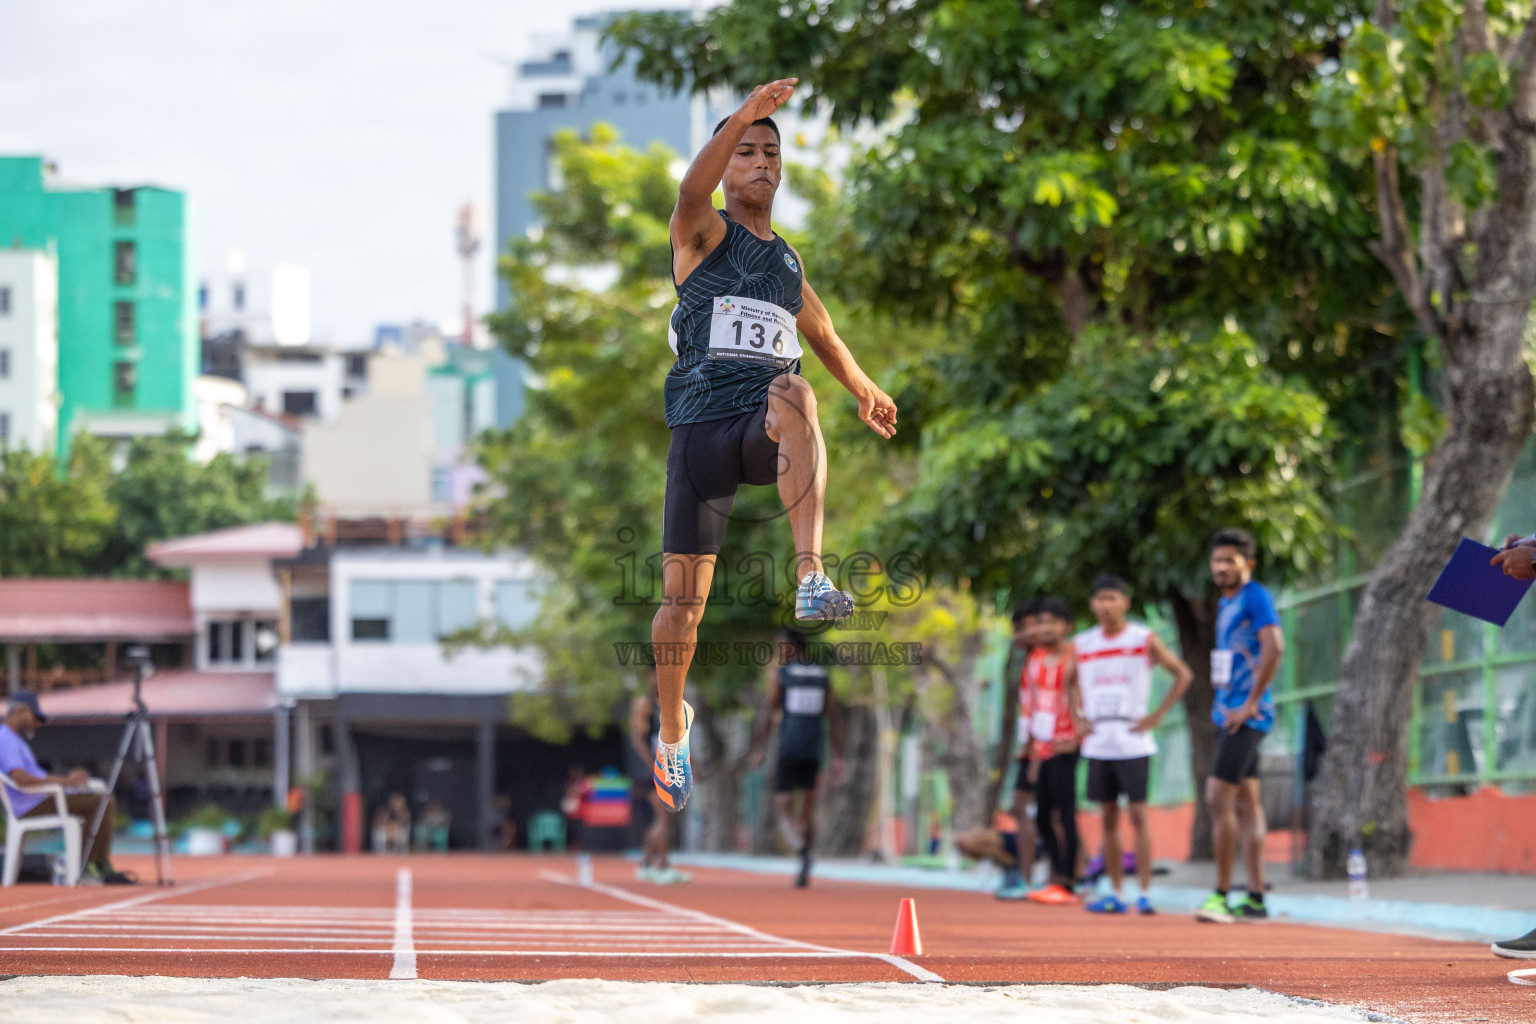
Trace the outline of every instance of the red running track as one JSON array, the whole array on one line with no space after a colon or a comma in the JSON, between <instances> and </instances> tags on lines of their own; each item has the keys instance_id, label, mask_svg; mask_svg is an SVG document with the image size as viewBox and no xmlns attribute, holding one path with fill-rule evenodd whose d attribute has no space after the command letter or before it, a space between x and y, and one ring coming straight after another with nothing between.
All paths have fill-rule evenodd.
<instances>
[{"instance_id":1,"label":"red running track","mask_svg":"<svg viewBox=\"0 0 1536 1024\"><path fill-rule=\"evenodd\" d=\"M824 982L941 980L970 983L1092 983L1245 985L1365 1008L1424 1022L1481 1020L1499 1024L1536 1021L1536 990L1509 985L1505 974L1514 964L1491 957L1485 946L1288 924L1201 925L1184 916L1106 918L1067 908L996 902L989 895L817 881L806 891L794 890L786 877L700 869L688 886L658 887L634 882L628 862L597 859L595 887L576 887L570 857L452 856L176 859L178 886L65 890L36 885L0 890L0 975L114 974L200 977L407 978L529 981L571 977L684 982ZM902 959L884 955L901 896L916 896L926 955ZM147 859L127 864L150 878L154 868Z\"/></svg>"}]
</instances>

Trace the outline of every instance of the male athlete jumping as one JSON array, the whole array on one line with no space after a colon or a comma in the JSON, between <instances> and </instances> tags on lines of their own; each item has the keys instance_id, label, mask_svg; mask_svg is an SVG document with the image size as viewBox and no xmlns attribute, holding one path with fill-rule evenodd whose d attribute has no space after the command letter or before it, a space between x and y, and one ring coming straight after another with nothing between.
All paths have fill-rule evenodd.
<instances>
[{"instance_id":1,"label":"male athlete jumping","mask_svg":"<svg viewBox=\"0 0 1536 1024\"><path fill-rule=\"evenodd\" d=\"M665 414L671 430L663 534L663 599L652 625L657 654L661 721L653 775L658 796L672 812L683 808L693 784L687 737L693 714L682 693L735 491L741 485L778 485L795 541L796 617L802 619L841 619L853 613L853 597L836 589L824 571L821 556L826 460L813 391L800 374L800 334L835 378L858 400L859 417L882 438L894 436L897 410L891 399L860 369L804 275L798 253L773 231L770 211L782 174L779 131L769 116L790 99L798 79L789 78L757 87L735 113L721 122L684 175L670 225L677 304L668 337L678 358L665 383ZM725 210L715 210L711 197L717 185L724 188Z\"/></svg>"}]
</instances>

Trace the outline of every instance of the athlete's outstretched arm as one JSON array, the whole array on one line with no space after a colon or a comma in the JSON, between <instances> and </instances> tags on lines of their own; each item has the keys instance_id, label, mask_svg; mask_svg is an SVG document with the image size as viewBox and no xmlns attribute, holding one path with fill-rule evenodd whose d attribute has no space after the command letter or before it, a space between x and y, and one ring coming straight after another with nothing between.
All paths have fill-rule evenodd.
<instances>
[{"instance_id":1,"label":"athlete's outstretched arm","mask_svg":"<svg viewBox=\"0 0 1536 1024\"><path fill-rule=\"evenodd\" d=\"M802 279L803 307L798 317L798 326L814 353L838 381L858 400L860 419L883 437L890 438L896 431L897 410L894 401L876 385L858 365L852 354L837 334L827 310L807 280Z\"/></svg>"},{"instance_id":2,"label":"athlete's outstretched arm","mask_svg":"<svg viewBox=\"0 0 1536 1024\"><path fill-rule=\"evenodd\" d=\"M700 149L680 183L678 200L670 222L670 237L675 248L707 248L711 241L717 243L725 228L713 207L712 198L726 171L735 148L754 121L771 115L791 98L798 78L789 78L758 86L728 120L727 124Z\"/></svg>"}]
</instances>

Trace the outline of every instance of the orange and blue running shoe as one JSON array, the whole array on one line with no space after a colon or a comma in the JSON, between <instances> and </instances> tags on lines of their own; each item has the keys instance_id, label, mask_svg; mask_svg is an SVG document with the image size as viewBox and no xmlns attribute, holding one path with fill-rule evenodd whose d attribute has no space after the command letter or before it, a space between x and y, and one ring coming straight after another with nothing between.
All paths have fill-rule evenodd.
<instances>
[{"instance_id":1,"label":"orange and blue running shoe","mask_svg":"<svg viewBox=\"0 0 1536 1024\"><path fill-rule=\"evenodd\" d=\"M689 749L689 733L694 716L692 706L683 701L684 727L682 739L677 744L665 744L658 739L653 773L656 790L661 801L674 813L682 810L691 792L693 782Z\"/></svg>"}]
</instances>

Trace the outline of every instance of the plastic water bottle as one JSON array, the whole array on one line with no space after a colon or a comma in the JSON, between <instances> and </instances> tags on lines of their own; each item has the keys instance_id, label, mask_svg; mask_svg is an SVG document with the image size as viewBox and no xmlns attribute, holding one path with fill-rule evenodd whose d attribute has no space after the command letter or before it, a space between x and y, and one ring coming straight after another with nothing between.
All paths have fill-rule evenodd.
<instances>
[{"instance_id":1,"label":"plastic water bottle","mask_svg":"<svg viewBox=\"0 0 1536 1024\"><path fill-rule=\"evenodd\" d=\"M1349 898L1356 901L1369 899L1369 888L1367 878L1367 863L1360 848L1356 847L1351 849L1346 864L1349 881Z\"/></svg>"},{"instance_id":2,"label":"plastic water bottle","mask_svg":"<svg viewBox=\"0 0 1536 1024\"><path fill-rule=\"evenodd\" d=\"M51 874L52 884L56 886L62 886L67 884L68 876L66 858L61 855L54 855L51 859Z\"/></svg>"},{"instance_id":3,"label":"plastic water bottle","mask_svg":"<svg viewBox=\"0 0 1536 1024\"><path fill-rule=\"evenodd\" d=\"M577 863L578 885L589 888L594 882L594 875L592 861L590 855L586 853L580 853L577 857Z\"/></svg>"}]
</instances>

